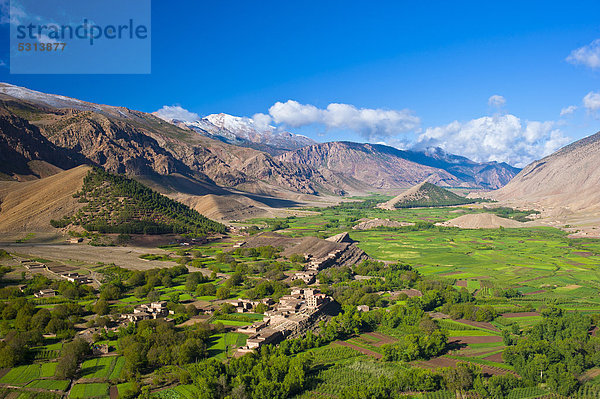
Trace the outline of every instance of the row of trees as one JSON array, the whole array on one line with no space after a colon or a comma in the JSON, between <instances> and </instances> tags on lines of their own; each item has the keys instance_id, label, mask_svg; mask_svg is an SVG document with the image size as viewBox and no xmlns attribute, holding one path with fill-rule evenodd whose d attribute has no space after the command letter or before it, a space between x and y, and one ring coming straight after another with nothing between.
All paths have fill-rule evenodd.
<instances>
[{"instance_id":1,"label":"row of trees","mask_svg":"<svg viewBox=\"0 0 600 399\"><path fill-rule=\"evenodd\" d=\"M89 202L94 204L84 207L82 211L70 218L50 221L54 227L64 227L70 223L81 224L87 231L97 231L101 233L146 234L187 233L199 236L204 236L210 233L224 233L227 228L223 225L207 218L196 211L153 190L134 180L121 175L114 175L100 168L93 168L85 178L81 191L74 195L81 202Z\"/></svg>"}]
</instances>

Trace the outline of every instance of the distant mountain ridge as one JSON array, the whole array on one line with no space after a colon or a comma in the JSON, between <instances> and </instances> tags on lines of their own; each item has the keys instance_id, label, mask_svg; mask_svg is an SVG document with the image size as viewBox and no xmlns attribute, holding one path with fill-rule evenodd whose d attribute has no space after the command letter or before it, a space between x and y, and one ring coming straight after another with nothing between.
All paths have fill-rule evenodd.
<instances>
[{"instance_id":1,"label":"distant mountain ridge","mask_svg":"<svg viewBox=\"0 0 600 399\"><path fill-rule=\"evenodd\" d=\"M375 188L384 189L407 188L426 180L439 186L493 189L501 187L517 174L519 170L507 164L494 162L477 163L463 157L449 154L440 149L435 149L421 152L400 150L386 145L348 142L330 142L316 144L285 153L276 157L280 161L303 165L320 170L326 169L355 179Z\"/></svg>"},{"instance_id":2,"label":"distant mountain ridge","mask_svg":"<svg viewBox=\"0 0 600 399\"><path fill-rule=\"evenodd\" d=\"M54 96L0 83L0 126L6 126L0 134L0 147L6 150L2 154L7 160L1 172L8 176L23 175L40 176L29 167L32 161L41 162L64 169L86 163L100 166L112 173L123 173L129 176L139 176L176 191L189 190L191 194L225 194L224 187L264 195L284 195L286 190L292 193L313 194L325 193L343 194L345 189L354 189L354 186L330 173L323 174L313 169L277 161L264 152L232 145L200 135L188 129L182 129L150 114L117 107L99 106L60 96L52 102ZM169 181L165 182L164 176L169 176Z\"/></svg>"},{"instance_id":3,"label":"distant mountain ridge","mask_svg":"<svg viewBox=\"0 0 600 399\"><path fill-rule=\"evenodd\" d=\"M189 122L173 120L173 122L179 126L189 128L205 136L231 144L241 146L253 148L273 155L277 155L290 150L294 150L309 145L317 143L308 137L279 130L272 126L259 127L251 118L233 116L228 114L220 113L209 115L196 121Z\"/></svg>"},{"instance_id":4,"label":"distant mountain ridge","mask_svg":"<svg viewBox=\"0 0 600 399\"><path fill-rule=\"evenodd\" d=\"M360 194L375 190L406 188L425 180L446 187L488 188L501 186L515 173L515 169L503 164L489 163L481 164L437 150L430 152L402 151L388 146L345 142L317 143L306 137L276 129L271 126L259 127L251 119L222 114L210 115L196 122L193 129L189 123L163 121L154 115L121 107L96 104L64 96L42 93L0 82L0 159L2 163L0 179L29 180L51 175L83 164L99 166L109 172L124 174L195 207L202 208L197 196L234 196L241 201L230 209L244 209L245 214L258 214L254 206L259 203L271 206L292 206L315 195L335 195Z\"/></svg>"}]
</instances>

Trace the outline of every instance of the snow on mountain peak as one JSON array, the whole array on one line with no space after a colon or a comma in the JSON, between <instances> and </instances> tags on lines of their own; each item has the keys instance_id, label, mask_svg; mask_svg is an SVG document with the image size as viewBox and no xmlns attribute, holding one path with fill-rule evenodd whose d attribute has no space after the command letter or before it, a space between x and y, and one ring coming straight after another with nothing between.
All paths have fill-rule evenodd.
<instances>
[{"instance_id":1,"label":"snow on mountain peak","mask_svg":"<svg viewBox=\"0 0 600 399\"><path fill-rule=\"evenodd\" d=\"M258 126L253 119L246 117L239 117L223 113L213 114L203 117L217 127L229 130L231 132L237 135L247 136L250 133L260 133L273 132L276 128L272 126L267 126L266 129Z\"/></svg>"},{"instance_id":2,"label":"snow on mountain peak","mask_svg":"<svg viewBox=\"0 0 600 399\"><path fill-rule=\"evenodd\" d=\"M185 123L187 126L202 134L208 133L212 135L224 138L230 141L243 140L259 144L264 144L281 149L296 149L305 146L315 144L315 141L305 136L295 134L285 131L280 131L276 127L268 125L264 126L257 124L252 118L235 116L223 113L208 115L197 121Z\"/></svg>"}]
</instances>

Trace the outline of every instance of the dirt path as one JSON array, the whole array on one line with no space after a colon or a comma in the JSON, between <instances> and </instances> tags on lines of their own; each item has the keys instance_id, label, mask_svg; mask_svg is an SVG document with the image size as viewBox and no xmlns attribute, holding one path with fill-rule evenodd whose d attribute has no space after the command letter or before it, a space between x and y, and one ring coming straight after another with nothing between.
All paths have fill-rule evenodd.
<instances>
[{"instance_id":1,"label":"dirt path","mask_svg":"<svg viewBox=\"0 0 600 399\"><path fill-rule=\"evenodd\" d=\"M456 367L457 363L465 361L444 357L437 357L439 358L434 358L427 361L419 361L415 363L416 366L425 368L434 369L444 367ZM517 374L513 371L504 369L497 367L483 365L475 363L471 363L481 368L482 372L486 374L493 375L504 375L510 373L516 376Z\"/></svg>"},{"instance_id":2,"label":"dirt path","mask_svg":"<svg viewBox=\"0 0 600 399\"><path fill-rule=\"evenodd\" d=\"M172 267L177 263L169 261L149 261L138 258L139 256L147 253L164 254L169 252L155 248L131 247L96 247L84 244L10 244L0 243L0 248L9 252L26 255L31 255L52 260L75 260L90 264L94 264L98 262L109 263L113 263L118 266L130 269L143 270L158 268Z\"/></svg>"},{"instance_id":3,"label":"dirt path","mask_svg":"<svg viewBox=\"0 0 600 399\"><path fill-rule=\"evenodd\" d=\"M119 395L118 391L118 387L116 386L110 386L109 392L110 398L111 399L118 399Z\"/></svg>"},{"instance_id":4,"label":"dirt path","mask_svg":"<svg viewBox=\"0 0 600 399\"><path fill-rule=\"evenodd\" d=\"M540 313L536 312L520 312L515 313L507 313L501 314L502 317L507 318L529 317L532 316L540 316Z\"/></svg>"},{"instance_id":5,"label":"dirt path","mask_svg":"<svg viewBox=\"0 0 600 399\"><path fill-rule=\"evenodd\" d=\"M496 332L500 332L500 330L488 322L480 322L462 319L459 319L454 321L476 327L485 329Z\"/></svg>"},{"instance_id":6,"label":"dirt path","mask_svg":"<svg viewBox=\"0 0 600 399\"><path fill-rule=\"evenodd\" d=\"M371 356L377 359L381 359L383 356L382 354L372 351L368 349L364 348L342 341L336 341L335 343L339 345L349 347L357 351L366 355Z\"/></svg>"},{"instance_id":7,"label":"dirt path","mask_svg":"<svg viewBox=\"0 0 600 399\"><path fill-rule=\"evenodd\" d=\"M369 333L364 334L369 336L379 340L380 341L370 344L374 346L379 347L383 345L393 343L397 341L398 340L394 338L380 333L374 332L369 332Z\"/></svg>"}]
</instances>

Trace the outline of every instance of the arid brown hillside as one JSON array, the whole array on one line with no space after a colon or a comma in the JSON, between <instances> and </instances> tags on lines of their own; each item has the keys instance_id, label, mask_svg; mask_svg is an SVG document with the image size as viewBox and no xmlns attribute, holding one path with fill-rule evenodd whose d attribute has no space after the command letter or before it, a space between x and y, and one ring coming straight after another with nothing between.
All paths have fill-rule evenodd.
<instances>
[{"instance_id":1,"label":"arid brown hillside","mask_svg":"<svg viewBox=\"0 0 600 399\"><path fill-rule=\"evenodd\" d=\"M545 209L547 214L557 216L561 214L591 212L600 210L600 132L573 143L544 158L529 165L520 172L511 182L501 189L490 193L489 196L500 201L517 205L524 205L541 209Z\"/></svg>"},{"instance_id":2,"label":"arid brown hillside","mask_svg":"<svg viewBox=\"0 0 600 399\"><path fill-rule=\"evenodd\" d=\"M53 232L57 230L51 226L50 220L59 219L66 215L70 215L83 206L73 195L82 188L84 178L91 169L89 166L80 166L69 170L60 172L51 176L26 182L6 181L0 181L0 233L31 232Z\"/></svg>"}]
</instances>

